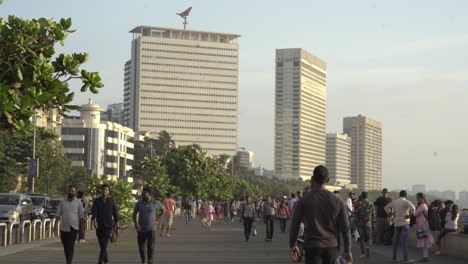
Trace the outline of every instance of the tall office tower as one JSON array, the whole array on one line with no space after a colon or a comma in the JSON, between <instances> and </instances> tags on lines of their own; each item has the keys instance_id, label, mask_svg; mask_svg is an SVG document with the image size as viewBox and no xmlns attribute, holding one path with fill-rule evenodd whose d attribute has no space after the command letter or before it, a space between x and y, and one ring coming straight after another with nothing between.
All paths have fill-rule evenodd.
<instances>
[{"instance_id":1,"label":"tall office tower","mask_svg":"<svg viewBox=\"0 0 468 264\"><path fill-rule=\"evenodd\" d=\"M352 140L351 147L351 178L352 184L357 184L358 188L364 190L380 190L382 186L382 127L381 123L364 116L359 115L354 117L345 117L343 121L343 127L344 133L350 136Z\"/></svg>"},{"instance_id":2,"label":"tall office tower","mask_svg":"<svg viewBox=\"0 0 468 264\"><path fill-rule=\"evenodd\" d=\"M275 120L275 176L285 179L301 178L307 181L312 175L313 169L318 165L325 165L326 139L326 63L308 52L300 49L276 49Z\"/></svg>"},{"instance_id":3,"label":"tall office tower","mask_svg":"<svg viewBox=\"0 0 468 264\"><path fill-rule=\"evenodd\" d=\"M151 137L156 137L160 131L165 130L170 134L177 145L199 144L209 155L235 154L237 147L238 101L238 47L237 40L240 36L235 34L198 31L146 26L139 26L130 31L133 34L131 60L125 63L125 77L124 98L125 124L139 132L150 132Z\"/></svg>"},{"instance_id":4,"label":"tall office tower","mask_svg":"<svg viewBox=\"0 0 468 264\"><path fill-rule=\"evenodd\" d=\"M123 124L123 117L124 119L123 112L123 103L117 103L113 104L109 104L107 107L107 109L101 116L101 120L105 121L109 121L124 125Z\"/></svg>"},{"instance_id":5,"label":"tall office tower","mask_svg":"<svg viewBox=\"0 0 468 264\"><path fill-rule=\"evenodd\" d=\"M351 139L348 135L342 134L327 134L326 141L326 165L329 170L330 178L330 184L341 186L345 186L351 183Z\"/></svg>"}]
</instances>

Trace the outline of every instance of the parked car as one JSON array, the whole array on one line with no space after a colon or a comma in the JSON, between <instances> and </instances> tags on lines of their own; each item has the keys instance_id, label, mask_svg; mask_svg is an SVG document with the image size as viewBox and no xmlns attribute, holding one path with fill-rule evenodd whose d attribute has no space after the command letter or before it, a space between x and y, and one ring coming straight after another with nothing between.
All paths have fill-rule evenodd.
<instances>
[{"instance_id":1,"label":"parked car","mask_svg":"<svg viewBox=\"0 0 468 264\"><path fill-rule=\"evenodd\" d=\"M47 206L46 207L43 212L48 218L52 218L56 217L57 209L62 199L50 199Z\"/></svg>"},{"instance_id":2,"label":"parked car","mask_svg":"<svg viewBox=\"0 0 468 264\"><path fill-rule=\"evenodd\" d=\"M31 199L28 195L16 193L0 193L0 222L8 222L6 223L15 222L31 219L33 211L32 208L32 203Z\"/></svg>"},{"instance_id":3,"label":"parked car","mask_svg":"<svg viewBox=\"0 0 468 264\"><path fill-rule=\"evenodd\" d=\"M42 218L44 218L48 216L44 214L44 209L45 209L49 201L49 197L45 194L37 193L26 193L31 197L33 209L33 219Z\"/></svg>"}]
</instances>

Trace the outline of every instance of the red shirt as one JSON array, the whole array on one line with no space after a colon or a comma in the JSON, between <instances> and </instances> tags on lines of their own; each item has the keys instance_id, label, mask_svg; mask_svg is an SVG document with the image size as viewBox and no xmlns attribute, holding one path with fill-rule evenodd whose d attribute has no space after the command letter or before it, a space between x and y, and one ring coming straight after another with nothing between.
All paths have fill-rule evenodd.
<instances>
[{"instance_id":1,"label":"red shirt","mask_svg":"<svg viewBox=\"0 0 468 264\"><path fill-rule=\"evenodd\" d=\"M169 198L167 198L163 201L164 209L164 213L168 215L173 215L175 209L176 203L173 199Z\"/></svg>"}]
</instances>

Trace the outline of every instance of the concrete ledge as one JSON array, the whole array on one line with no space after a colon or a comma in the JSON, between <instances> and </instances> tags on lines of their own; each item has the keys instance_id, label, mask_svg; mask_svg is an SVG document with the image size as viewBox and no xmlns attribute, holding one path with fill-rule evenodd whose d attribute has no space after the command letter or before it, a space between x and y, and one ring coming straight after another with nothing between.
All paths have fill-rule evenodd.
<instances>
[{"instance_id":1,"label":"concrete ledge","mask_svg":"<svg viewBox=\"0 0 468 264\"><path fill-rule=\"evenodd\" d=\"M461 234L459 232L455 233L450 233L445 236L442 240L442 245L441 254L465 259L468 260L468 235ZM409 237L409 246L416 249L416 230L411 227ZM434 239L434 244L439 233L438 231L432 233Z\"/></svg>"}]
</instances>

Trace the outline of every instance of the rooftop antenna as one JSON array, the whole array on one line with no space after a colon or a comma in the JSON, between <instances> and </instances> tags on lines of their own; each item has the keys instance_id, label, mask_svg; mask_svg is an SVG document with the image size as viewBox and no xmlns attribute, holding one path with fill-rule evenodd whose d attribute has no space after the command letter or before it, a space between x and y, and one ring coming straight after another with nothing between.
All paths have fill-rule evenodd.
<instances>
[{"instance_id":1,"label":"rooftop antenna","mask_svg":"<svg viewBox=\"0 0 468 264\"><path fill-rule=\"evenodd\" d=\"M175 13L184 19L183 26L184 24L184 30L188 29L187 28L188 22L187 23L187 18L189 15L192 9L192 7L190 7L184 11L180 13Z\"/></svg>"}]
</instances>

